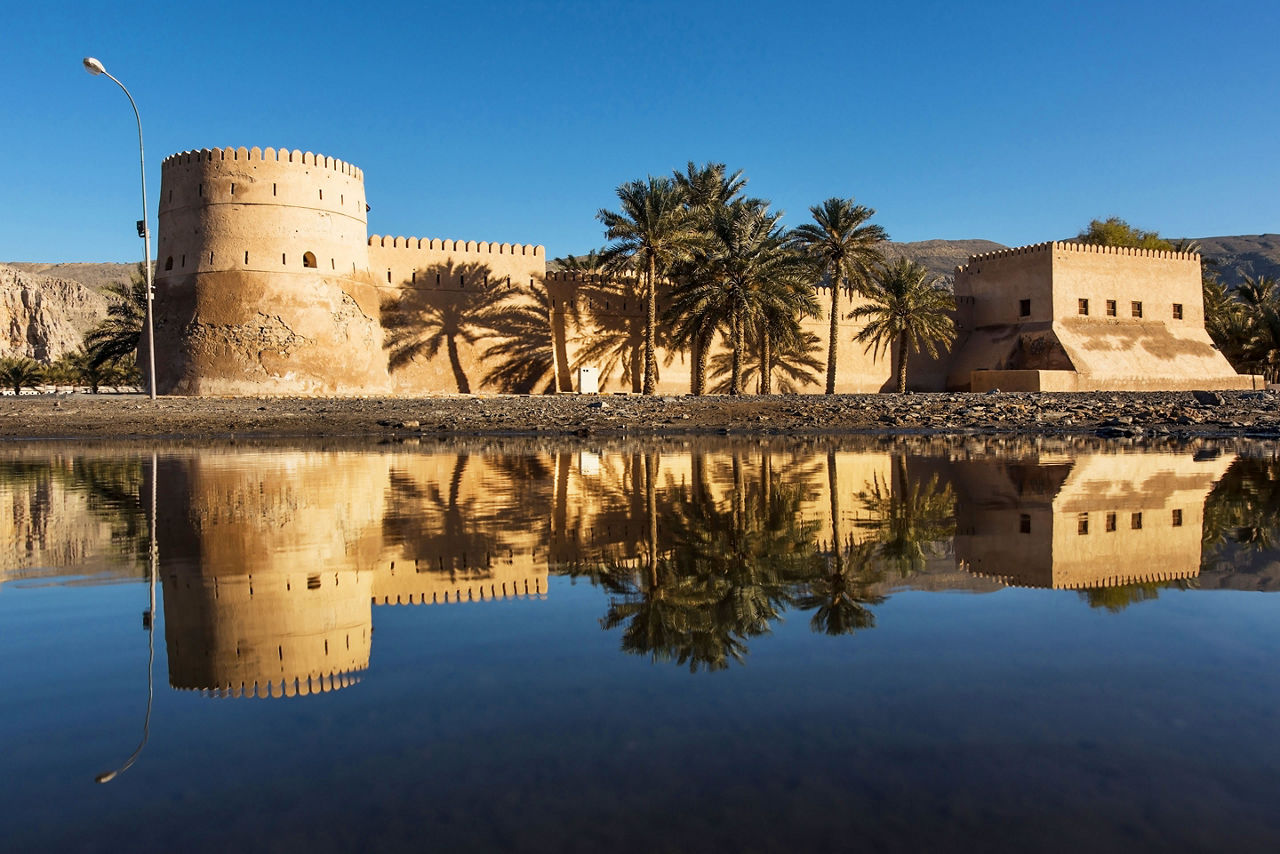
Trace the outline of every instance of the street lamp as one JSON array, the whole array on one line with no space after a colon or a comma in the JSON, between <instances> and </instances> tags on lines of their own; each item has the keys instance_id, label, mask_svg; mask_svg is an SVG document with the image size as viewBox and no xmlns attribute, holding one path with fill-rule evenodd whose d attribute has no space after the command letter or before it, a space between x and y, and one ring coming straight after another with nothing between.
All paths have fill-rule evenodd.
<instances>
[{"instance_id":1,"label":"street lamp","mask_svg":"<svg viewBox=\"0 0 1280 854\"><path fill-rule=\"evenodd\" d=\"M146 311L149 395L152 400L156 400L156 387L153 326L153 281L151 261L150 238L146 191L145 162L141 124L137 106L127 88L116 78L107 71L100 61L92 57L84 57L83 62L84 69L93 76L105 75L119 86L128 98L135 114L138 128L141 174L143 219L138 222L139 235L144 241L144 264L147 296Z\"/></svg>"}]
</instances>

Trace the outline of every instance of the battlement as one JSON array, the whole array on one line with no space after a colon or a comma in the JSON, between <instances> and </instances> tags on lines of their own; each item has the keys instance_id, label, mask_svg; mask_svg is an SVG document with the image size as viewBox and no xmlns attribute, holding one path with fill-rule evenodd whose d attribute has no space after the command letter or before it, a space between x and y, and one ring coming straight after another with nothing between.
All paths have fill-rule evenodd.
<instances>
[{"instance_id":1,"label":"battlement","mask_svg":"<svg viewBox=\"0 0 1280 854\"><path fill-rule=\"evenodd\" d=\"M171 155L162 161L162 169L180 165L193 165L203 162L230 161L278 163L296 163L300 165L327 169L363 181L362 170L350 163L318 154L296 150L251 147L251 149L227 147L186 151Z\"/></svg>"},{"instance_id":2,"label":"battlement","mask_svg":"<svg viewBox=\"0 0 1280 854\"><path fill-rule=\"evenodd\" d=\"M545 257L545 248L540 245L497 243L413 237L372 235L368 239L368 247L416 249L421 250L431 250L482 255L501 255L535 257Z\"/></svg>"},{"instance_id":3,"label":"battlement","mask_svg":"<svg viewBox=\"0 0 1280 854\"><path fill-rule=\"evenodd\" d=\"M1096 254L1153 258L1200 262L1200 253L1155 250L1131 247L1108 246L1069 241L1051 241L993 251L970 256L966 265L955 267L956 274L967 272L972 265L1016 257L1053 252L1072 252L1082 254Z\"/></svg>"},{"instance_id":4,"label":"battlement","mask_svg":"<svg viewBox=\"0 0 1280 854\"><path fill-rule=\"evenodd\" d=\"M579 283L594 284L604 282L635 282L640 279L637 275L630 273L613 273L607 274L589 273L574 271L548 271L545 278L546 282Z\"/></svg>"},{"instance_id":5,"label":"battlement","mask_svg":"<svg viewBox=\"0 0 1280 854\"><path fill-rule=\"evenodd\" d=\"M1197 577L1199 573L1199 566L1188 569L1172 570L1161 570L1103 575L1087 579L1052 583L1052 589L1075 590L1089 590L1137 584L1153 584L1170 583ZM994 581L1008 587L1045 589L1046 585L1032 582L1015 575L998 573L985 573L973 569L968 561L962 560L958 564L962 570L978 578Z\"/></svg>"},{"instance_id":6,"label":"battlement","mask_svg":"<svg viewBox=\"0 0 1280 854\"><path fill-rule=\"evenodd\" d=\"M281 680L245 682L200 688L171 684L172 689L183 691L197 691L203 696L215 698L268 698L304 696L317 693L325 693L340 690L359 683L362 678L357 671L337 671L326 674L315 674L299 678Z\"/></svg>"},{"instance_id":7,"label":"battlement","mask_svg":"<svg viewBox=\"0 0 1280 854\"><path fill-rule=\"evenodd\" d=\"M520 577L501 581L481 580L471 583L466 582L437 584L431 583L414 592L374 595L372 599L372 605L413 605L495 601L503 599L532 597L545 598L547 591L544 576L536 575L531 577ZM427 586L437 588L428 590Z\"/></svg>"}]
</instances>

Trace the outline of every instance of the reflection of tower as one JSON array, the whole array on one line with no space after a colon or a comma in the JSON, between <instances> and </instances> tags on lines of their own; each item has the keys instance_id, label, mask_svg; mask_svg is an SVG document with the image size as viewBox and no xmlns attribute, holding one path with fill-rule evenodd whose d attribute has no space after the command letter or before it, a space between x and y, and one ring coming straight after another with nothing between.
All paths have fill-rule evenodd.
<instances>
[{"instance_id":1,"label":"reflection of tower","mask_svg":"<svg viewBox=\"0 0 1280 854\"><path fill-rule=\"evenodd\" d=\"M1233 458L1228 455L1201 460L1186 454L1134 453L1043 456L1015 461L974 461L955 464L951 474L958 487L956 562L970 572L1015 586L1085 589L1192 578L1199 574L1204 503L1213 484L1225 473Z\"/></svg>"},{"instance_id":2,"label":"reflection of tower","mask_svg":"<svg viewBox=\"0 0 1280 854\"><path fill-rule=\"evenodd\" d=\"M166 459L161 467L160 547L170 681L174 687L205 690L225 696L289 696L343 687L369 665L371 635L372 564L380 541L381 501L387 476L385 459L376 455L299 452L204 454L188 459Z\"/></svg>"},{"instance_id":3,"label":"reflection of tower","mask_svg":"<svg viewBox=\"0 0 1280 854\"><path fill-rule=\"evenodd\" d=\"M204 690L224 696L291 696L335 689L359 681L355 674L368 668L371 636L371 573L333 571L221 576L187 571L166 574L163 580L166 637L171 683L175 688Z\"/></svg>"}]
</instances>

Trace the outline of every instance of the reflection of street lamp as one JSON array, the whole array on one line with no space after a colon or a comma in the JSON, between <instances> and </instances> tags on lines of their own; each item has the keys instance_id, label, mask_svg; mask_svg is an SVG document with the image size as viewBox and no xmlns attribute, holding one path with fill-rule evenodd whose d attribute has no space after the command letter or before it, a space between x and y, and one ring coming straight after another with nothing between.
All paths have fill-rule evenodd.
<instances>
[{"instance_id":1,"label":"reflection of street lamp","mask_svg":"<svg viewBox=\"0 0 1280 854\"><path fill-rule=\"evenodd\" d=\"M138 224L139 235L144 241L144 262L147 298L146 311L148 361L148 374L149 396L153 401L156 397L156 388L153 325L153 287L149 225L147 207L144 152L140 118L135 102L128 90L119 80L109 73L97 59L90 57L84 57L83 64L87 72L95 76L105 75L119 86L125 93L133 109L137 122L140 154L143 218Z\"/></svg>"},{"instance_id":2,"label":"reflection of street lamp","mask_svg":"<svg viewBox=\"0 0 1280 854\"><path fill-rule=\"evenodd\" d=\"M135 750L119 768L97 775L94 780L99 783L107 783L132 766L147 743L149 736L149 727L154 695L154 663L155 647L154 642L156 614L156 592L158 573L158 554L156 534L156 523L157 455L153 452L151 458L150 540L149 547L149 609L144 615L144 626L148 633L148 697L144 719L142 739Z\"/></svg>"}]
</instances>

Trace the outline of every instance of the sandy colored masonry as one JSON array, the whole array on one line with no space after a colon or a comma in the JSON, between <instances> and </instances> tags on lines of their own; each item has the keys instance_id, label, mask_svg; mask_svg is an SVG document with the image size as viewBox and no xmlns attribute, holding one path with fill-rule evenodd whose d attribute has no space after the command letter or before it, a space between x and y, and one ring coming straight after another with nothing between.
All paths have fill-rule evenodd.
<instances>
[{"instance_id":1,"label":"sandy colored masonry","mask_svg":"<svg viewBox=\"0 0 1280 854\"><path fill-rule=\"evenodd\" d=\"M255 148L198 149L165 159L160 197L156 317L157 386L166 395L359 395L575 391L579 367L598 369L601 391L639 391L642 307L634 282L548 273L542 245L369 235L363 171L349 163L309 152ZM954 351L937 360L915 357L910 376L916 389L1041 390L1255 388L1259 378L1237 376L1204 333L1198 255L1048 243L977 256L956 273L958 339ZM861 299L850 292L839 325L838 393L888 391L895 370L889 353L875 354L853 340L859 327L847 318ZM822 315L804 321L806 353L792 354L775 373L775 391L816 392L823 390L829 321ZM684 394L691 389L692 355L660 346L658 391ZM710 349L711 387L726 370L726 342L718 338Z\"/></svg>"}]
</instances>

